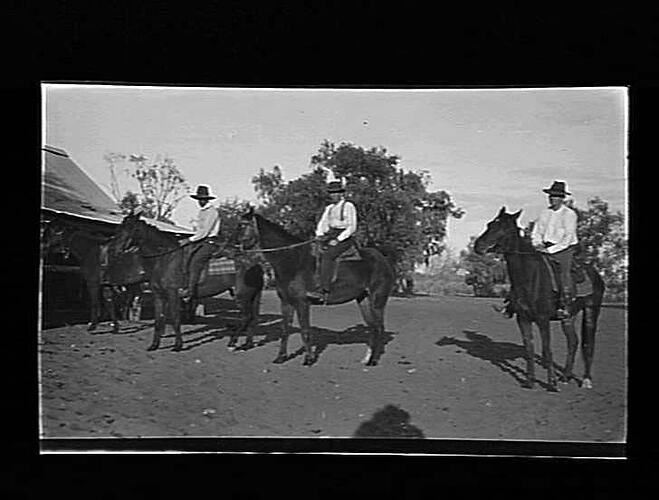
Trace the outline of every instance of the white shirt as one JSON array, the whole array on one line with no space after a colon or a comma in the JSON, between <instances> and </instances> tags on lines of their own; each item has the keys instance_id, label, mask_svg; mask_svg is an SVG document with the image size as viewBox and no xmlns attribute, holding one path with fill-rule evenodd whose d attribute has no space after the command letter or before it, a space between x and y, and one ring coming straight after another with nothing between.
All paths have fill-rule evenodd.
<instances>
[{"instance_id":1,"label":"white shirt","mask_svg":"<svg viewBox=\"0 0 659 500\"><path fill-rule=\"evenodd\" d=\"M547 253L552 254L565 249L572 245L578 243L577 234L577 215L575 211L564 205L562 205L557 211L550 208L544 210L540 215L534 226L531 237L534 245L540 244L544 242L550 242L555 244L545 250Z\"/></svg>"},{"instance_id":2,"label":"white shirt","mask_svg":"<svg viewBox=\"0 0 659 500\"><path fill-rule=\"evenodd\" d=\"M200 208L195 224L195 232L189 239L190 242L197 241L207 237L216 236L219 234L220 224L220 219L218 209L210 202L205 205L206 206Z\"/></svg>"},{"instance_id":3,"label":"white shirt","mask_svg":"<svg viewBox=\"0 0 659 500\"><path fill-rule=\"evenodd\" d=\"M328 205L325 209L316 229L316 236L322 236L331 228L345 229L335 238L339 241L342 241L353 235L357 228L357 215L355 206L350 201L342 200L337 203ZM340 220L342 207L343 205L343 211L344 219Z\"/></svg>"}]
</instances>

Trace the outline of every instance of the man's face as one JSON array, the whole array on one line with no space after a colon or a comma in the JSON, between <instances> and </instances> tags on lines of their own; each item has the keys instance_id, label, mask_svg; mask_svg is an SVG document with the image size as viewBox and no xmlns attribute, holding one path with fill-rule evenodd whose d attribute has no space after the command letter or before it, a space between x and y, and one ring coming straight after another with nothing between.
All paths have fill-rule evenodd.
<instances>
[{"instance_id":1,"label":"man's face","mask_svg":"<svg viewBox=\"0 0 659 500\"><path fill-rule=\"evenodd\" d=\"M197 200L200 207L204 207L209 201L208 199L199 199Z\"/></svg>"},{"instance_id":2,"label":"man's face","mask_svg":"<svg viewBox=\"0 0 659 500\"><path fill-rule=\"evenodd\" d=\"M548 198L549 200L549 204L552 209L558 209L563 204L564 200L564 198L559 196L554 196L550 195Z\"/></svg>"},{"instance_id":3,"label":"man's face","mask_svg":"<svg viewBox=\"0 0 659 500\"><path fill-rule=\"evenodd\" d=\"M330 198L333 203L337 203L341 198L341 193L330 193Z\"/></svg>"}]
</instances>

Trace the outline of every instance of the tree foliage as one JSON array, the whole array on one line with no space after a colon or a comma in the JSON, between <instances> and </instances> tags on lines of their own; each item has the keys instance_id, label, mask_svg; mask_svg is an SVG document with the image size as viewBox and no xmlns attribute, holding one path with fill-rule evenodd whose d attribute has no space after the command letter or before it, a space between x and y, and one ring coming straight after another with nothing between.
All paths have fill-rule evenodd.
<instances>
[{"instance_id":1,"label":"tree foliage","mask_svg":"<svg viewBox=\"0 0 659 500\"><path fill-rule=\"evenodd\" d=\"M502 255L493 253L488 253L481 255L477 254L474 250L474 245L476 237L472 236L466 250L462 250L460 254L460 261L461 265L467 272L465 279L465 283L473 288L474 295L480 297L487 297L500 296L500 285L507 283L507 278L505 261Z\"/></svg>"},{"instance_id":2,"label":"tree foliage","mask_svg":"<svg viewBox=\"0 0 659 500\"><path fill-rule=\"evenodd\" d=\"M356 238L360 245L394 249L400 268L405 271L411 271L414 263L423 261L423 251L430 235L440 242L446 235L446 221L448 217L461 217L464 212L455 206L449 194L444 191L430 193L426 190L430 179L426 172L419 173L405 170L399 166L400 157L389 154L383 147L366 149L346 142L337 145L325 140L316 154L312 156L310 164L312 171L288 182L284 182L280 168L276 166L269 173L262 169L252 180L265 216L281 224L292 233L304 238L311 237L324 208L330 201L326 189L326 180L329 171L346 181L347 198L355 204L358 212L358 227Z\"/></svg>"},{"instance_id":3,"label":"tree foliage","mask_svg":"<svg viewBox=\"0 0 659 500\"><path fill-rule=\"evenodd\" d=\"M628 262L628 239L626 233L624 215L619 211L611 213L607 202L596 196L587 202L587 207L583 209L573 206L578 215L577 233L584 259L594 265L602 275L607 287L607 296L612 299L626 299Z\"/></svg>"},{"instance_id":4,"label":"tree foliage","mask_svg":"<svg viewBox=\"0 0 659 500\"><path fill-rule=\"evenodd\" d=\"M189 190L188 184L174 160L166 156L162 158L158 157L153 161L143 155L126 155L118 153L111 153L104 156L110 170L111 182L111 192L121 209L126 213L138 207L142 209L145 216L153 219L170 222L173 211ZM121 188L118 178L119 165L123 166L123 173L135 180L138 188L138 193L128 190L124 192Z\"/></svg>"}]
</instances>

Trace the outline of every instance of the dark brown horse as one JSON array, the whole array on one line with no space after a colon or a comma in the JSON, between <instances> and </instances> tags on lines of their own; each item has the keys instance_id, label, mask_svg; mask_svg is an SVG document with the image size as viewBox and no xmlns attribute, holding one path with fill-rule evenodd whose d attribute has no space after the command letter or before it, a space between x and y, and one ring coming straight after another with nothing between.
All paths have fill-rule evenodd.
<instances>
[{"instance_id":1,"label":"dark brown horse","mask_svg":"<svg viewBox=\"0 0 659 500\"><path fill-rule=\"evenodd\" d=\"M317 262L310 249L310 244L290 234L282 228L249 209L241 218L239 240L244 249L255 250L257 246L274 270L283 319L283 332L278 355L273 362L282 363L288 359L287 348L289 329L293 319L293 313L297 312L305 354L303 365L311 365L316 361L318 353L312 347L310 335L310 302L306 293L314 288L314 275ZM340 304L355 300L371 333L368 349L363 361L368 365L375 365L382 353L384 332L384 310L395 281L395 276L392 264L381 252L373 248L360 248L359 253L363 259L338 263L338 280L332 285L327 304Z\"/></svg>"},{"instance_id":2,"label":"dark brown horse","mask_svg":"<svg viewBox=\"0 0 659 500\"><path fill-rule=\"evenodd\" d=\"M67 224L52 223L47 225L42 236L42 251L45 252L56 248L60 248L73 254L79 262L81 274L84 280L90 300L90 320L87 331L94 331L97 327L104 308L111 320L114 334L119 331L119 317L117 313L117 304L130 301L134 295L139 294L139 285L143 280L143 270L138 270L131 279L111 280L108 275L107 270L110 255L113 251L113 242L111 238L94 234Z\"/></svg>"},{"instance_id":3,"label":"dark brown horse","mask_svg":"<svg viewBox=\"0 0 659 500\"><path fill-rule=\"evenodd\" d=\"M541 337L543 358L547 365L549 389L553 391L558 390L552 355L550 337L550 322L556 320L557 293L553 289L550 271L541 254L534 249L530 241L521 236L517 221L522 211L509 215L503 206L497 216L487 224L487 229L475 240L474 249L479 255L491 250L503 253L507 266L516 317L526 351L527 363L527 380L525 386L532 388L535 381L533 334L533 323L537 324ZM586 265L584 269L593 286L593 292L589 295L577 298L569 308L570 317L561 321L562 328L567 340L568 351L565 366L560 378L560 382L567 383L574 377L572 372L578 343L574 322L578 313L582 312L581 346L584 364L584 374L582 386L586 388L592 388L591 366L593 361L596 329L605 286L601 277L592 266Z\"/></svg>"},{"instance_id":4,"label":"dark brown horse","mask_svg":"<svg viewBox=\"0 0 659 500\"><path fill-rule=\"evenodd\" d=\"M180 247L178 240L175 236L162 231L140 219L138 214L125 216L117 231L117 246L121 252L129 252L135 248L142 261L151 289L154 294L154 313L155 319L153 339L148 351L159 349L167 318L175 331L174 351L180 351L183 346L181 331L181 301L178 294L178 289L183 286L185 267L190 255L201 243L197 242ZM198 298L210 297L235 288L235 299L241 313L241 325L231 333L230 347L235 346L238 334L247 329L247 340L239 349L246 349L252 345L254 330L258 317L263 281L263 272L261 266L247 260L236 262L236 273L215 275L207 275L198 285Z\"/></svg>"}]
</instances>

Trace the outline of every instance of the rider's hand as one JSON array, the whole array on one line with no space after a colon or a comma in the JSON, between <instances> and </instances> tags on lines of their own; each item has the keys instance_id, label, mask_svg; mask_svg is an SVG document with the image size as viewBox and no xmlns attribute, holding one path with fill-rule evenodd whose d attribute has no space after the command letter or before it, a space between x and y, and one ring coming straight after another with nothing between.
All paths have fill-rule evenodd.
<instances>
[{"instance_id":1,"label":"rider's hand","mask_svg":"<svg viewBox=\"0 0 659 500\"><path fill-rule=\"evenodd\" d=\"M533 245L535 249L536 250L540 252L546 252L546 248L544 244L543 243L539 243L534 245Z\"/></svg>"},{"instance_id":2,"label":"rider's hand","mask_svg":"<svg viewBox=\"0 0 659 500\"><path fill-rule=\"evenodd\" d=\"M332 239L331 241L330 239L329 245L332 246L336 246L338 244L338 240L334 239Z\"/></svg>"},{"instance_id":3,"label":"rider's hand","mask_svg":"<svg viewBox=\"0 0 659 500\"><path fill-rule=\"evenodd\" d=\"M184 238L179 241L179 245L182 246L187 245L185 244L189 243L189 239L188 238Z\"/></svg>"}]
</instances>

